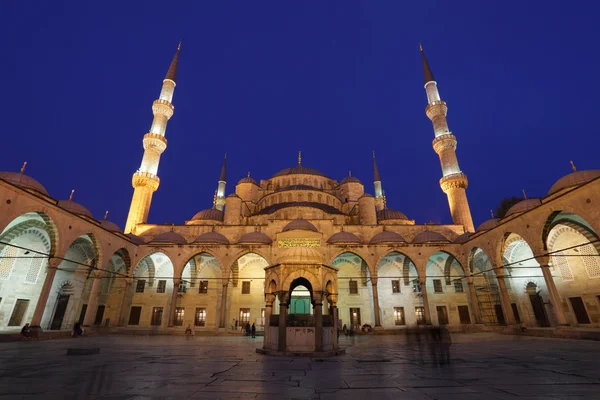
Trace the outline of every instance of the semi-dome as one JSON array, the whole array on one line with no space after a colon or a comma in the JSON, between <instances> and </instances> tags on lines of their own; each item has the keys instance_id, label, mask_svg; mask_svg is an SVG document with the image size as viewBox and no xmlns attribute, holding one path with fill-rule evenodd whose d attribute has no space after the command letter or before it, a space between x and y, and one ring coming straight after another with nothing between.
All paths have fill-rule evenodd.
<instances>
[{"instance_id":1,"label":"semi-dome","mask_svg":"<svg viewBox=\"0 0 600 400\"><path fill-rule=\"evenodd\" d=\"M256 180L249 176L247 176L238 181L238 185L241 184L246 183L250 183L259 186Z\"/></svg>"},{"instance_id":2,"label":"semi-dome","mask_svg":"<svg viewBox=\"0 0 600 400\"><path fill-rule=\"evenodd\" d=\"M100 222L100 226L109 231L113 232L117 232L122 233L122 231L119 226L112 222L107 220L103 220L101 221Z\"/></svg>"},{"instance_id":3,"label":"semi-dome","mask_svg":"<svg viewBox=\"0 0 600 400\"><path fill-rule=\"evenodd\" d=\"M378 210L377 213L377 219L380 220L408 220L407 216L401 212L393 209L385 208L386 209Z\"/></svg>"},{"instance_id":4,"label":"semi-dome","mask_svg":"<svg viewBox=\"0 0 600 400\"><path fill-rule=\"evenodd\" d=\"M370 240L370 244L393 243L397 243L406 242L404 238L399 234L395 232L389 231L384 231L379 233L378 233Z\"/></svg>"},{"instance_id":5,"label":"semi-dome","mask_svg":"<svg viewBox=\"0 0 600 400\"><path fill-rule=\"evenodd\" d=\"M140 245L145 244L145 240L142 238L138 236L131 233L127 234L126 235L133 244Z\"/></svg>"},{"instance_id":6,"label":"semi-dome","mask_svg":"<svg viewBox=\"0 0 600 400\"><path fill-rule=\"evenodd\" d=\"M354 234L350 232L341 231L332 235L327 241L327 243L332 244L344 243L361 244L361 241L359 237L358 237Z\"/></svg>"},{"instance_id":7,"label":"semi-dome","mask_svg":"<svg viewBox=\"0 0 600 400\"><path fill-rule=\"evenodd\" d=\"M209 232L206 232L198 236L193 242L194 243L207 243L222 244L226 245L230 244L229 240L223 235L217 232L211 232L213 231Z\"/></svg>"},{"instance_id":8,"label":"semi-dome","mask_svg":"<svg viewBox=\"0 0 600 400\"><path fill-rule=\"evenodd\" d=\"M223 221L223 211L214 208L210 209L206 209L199 212L193 216L191 220L194 221L208 220L213 221Z\"/></svg>"},{"instance_id":9,"label":"semi-dome","mask_svg":"<svg viewBox=\"0 0 600 400\"><path fill-rule=\"evenodd\" d=\"M456 243L461 244L466 242L470 239L471 233L469 232L465 232L457 237L454 241L454 243Z\"/></svg>"},{"instance_id":10,"label":"semi-dome","mask_svg":"<svg viewBox=\"0 0 600 400\"><path fill-rule=\"evenodd\" d=\"M493 218L486 221L479 225L476 231L482 231L491 229L499 225L500 218Z\"/></svg>"},{"instance_id":11,"label":"semi-dome","mask_svg":"<svg viewBox=\"0 0 600 400\"><path fill-rule=\"evenodd\" d=\"M87 208L82 205L71 200L61 200L56 204L60 207L74 214L91 218L93 218L92 214Z\"/></svg>"},{"instance_id":12,"label":"semi-dome","mask_svg":"<svg viewBox=\"0 0 600 400\"><path fill-rule=\"evenodd\" d=\"M15 172L11 172L7 171L5 172L0 172L0 178L14 185L22 188L36 191L41 193L47 196L49 196L47 191L38 181L33 178L21 173Z\"/></svg>"},{"instance_id":13,"label":"semi-dome","mask_svg":"<svg viewBox=\"0 0 600 400\"><path fill-rule=\"evenodd\" d=\"M318 232L318 229L310 222L304 219L295 219L289 223L283 228L282 232L285 232L293 230L304 230L309 231Z\"/></svg>"},{"instance_id":14,"label":"semi-dome","mask_svg":"<svg viewBox=\"0 0 600 400\"><path fill-rule=\"evenodd\" d=\"M271 244L272 242L271 238L265 234L261 232L251 232L242 236L238 243L241 244Z\"/></svg>"},{"instance_id":15,"label":"semi-dome","mask_svg":"<svg viewBox=\"0 0 600 400\"><path fill-rule=\"evenodd\" d=\"M509 208L505 215L507 217L514 214L519 213L525 212L534 208L541 205L541 200L536 198L531 198L523 200Z\"/></svg>"},{"instance_id":16,"label":"semi-dome","mask_svg":"<svg viewBox=\"0 0 600 400\"><path fill-rule=\"evenodd\" d=\"M273 178L276 177L295 174L300 174L315 175L324 177L328 177L326 175L315 169L302 166L303 165L298 165L293 167L282 170L273 175Z\"/></svg>"},{"instance_id":17,"label":"semi-dome","mask_svg":"<svg viewBox=\"0 0 600 400\"><path fill-rule=\"evenodd\" d=\"M299 264L303 265L310 264L322 264L323 262L322 257L318 251L311 247L295 247L287 249L283 252L278 261L281 264Z\"/></svg>"},{"instance_id":18,"label":"semi-dome","mask_svg":"<svg viewBox=\"0 0 600 400\"><path fill-rule=\"evenodd\" d=\"M348 176L341 180L340 185L348 183L361 183L359 179L353 176Z\"/></svg>"},{"instance_id":19,"label":"semi-dome","mask_svg":"<svg viewBox=\"0 0 600 400\"><path fill-rule=\"evenodd\" d=\"M149 243L153 244L158 243L171 243L183 245L187 244L187 241L180 235L172 231L168 231L160 234L153 238Z\"/></svg>"},{"instance_id":20,"label":"semi-dome","mask_svg":"<svg viewBox=\"0 0 600 400\"><path fill-rule=\"evenodd\" d=\"M432 231L425 230L414 237L412 243L417 244L421 244L431 242L450 242L445 236L440 233Z\"/></svg>"},{"instance_id":21,"label":"semi-dome","mask_svg":"<svg viewBox=\"0 0 600 400\"><path fill-rule=\"evenodd\" d=\"M550 195L555 193L561 190L581 185L599 177L600 177L600 170L584 170L580 171L576 171L562 177L553 184L548 193Z\"/></svg>"}]
</instances>

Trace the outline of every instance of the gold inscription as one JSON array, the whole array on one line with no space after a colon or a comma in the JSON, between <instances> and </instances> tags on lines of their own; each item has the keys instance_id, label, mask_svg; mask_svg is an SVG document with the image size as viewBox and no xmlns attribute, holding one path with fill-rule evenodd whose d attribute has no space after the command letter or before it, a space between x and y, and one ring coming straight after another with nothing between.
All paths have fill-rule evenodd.
<instances>
[{"instance_id":1,"label":"gold inscription","mask_svg":"<svg viewBox=\"0 0 600 400\"><path fill-rule=\"evenodd\" d=\"M278 241L278 247L281 248L306 247L320 247L321 243L320 238L289 238L283 239Z\"/></svg>"}]
</instances>

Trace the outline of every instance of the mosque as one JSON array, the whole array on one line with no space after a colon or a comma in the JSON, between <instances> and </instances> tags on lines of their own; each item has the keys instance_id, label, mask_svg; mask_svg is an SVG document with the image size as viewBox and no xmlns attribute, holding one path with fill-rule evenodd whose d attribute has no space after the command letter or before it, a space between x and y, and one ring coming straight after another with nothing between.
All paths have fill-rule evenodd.
<instances>
[{"instance_id":1,"label":"mosque","mask_svg":"<svg viewBox=\"0 0 600 400\"><path fill-rule=\"evenodd\" d=\"M545 198L528 198L513 206L502 219L492 218L474 227L467 197L468 178L459 166L456 151L457 137L450 131L446 120L447 108L421 47L427 105L424 112L434 126L433 150L439 155L442 172L440 187L447 196L453 224L444 225L418 223L399 211L388 207L379 170L373 154L373 186L366 186L352 175L338 181L304 164L299 153L297 164L260 179L247 175L227 192L227 173L224 159L212 208L195 213L187 222L171 225L151 224L148 219L153 194L160 186L158 168L161 154L167 149L166 128L174 112L173 97L177 82L178 48L152 107L154 118L149 132L143 136L144 152L140 168L132 175L133 196L124 231L105 217L98 219L72 197L61 201L52 197L40 182L25 174L25 165L20 172L0 172L0 333L16 333L27 321L43 335L70 331L76 321L99 330L122 333L182 334L189 325L196 334L232 334L248 322L265 332L265 346L281 347L286 338L281 327L315 327L324 329L311 345L318 349L336 348L334 330L345 326L356 331L369 324L375 333L402 329L417 324L446 324L452 329L483 329L521 324L528 327L600 327L600 211L600 170L573 171L550 185Z\"/></svg>"}]
</instances>

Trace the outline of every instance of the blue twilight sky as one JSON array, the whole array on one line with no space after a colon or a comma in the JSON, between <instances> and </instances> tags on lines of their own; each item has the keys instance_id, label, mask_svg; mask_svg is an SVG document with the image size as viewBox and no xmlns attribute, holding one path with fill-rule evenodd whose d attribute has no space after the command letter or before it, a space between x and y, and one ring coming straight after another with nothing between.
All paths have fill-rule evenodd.
<instances>
[{"instance_id":1,"label":"blue twilight sky","mask_svg":"<svg viewBox=\"0 0 600 400\"><path fill-rule=\"evenodd\" d=\"M571 171L570 159L581 169L598 168L599 135L597 127L600 57L598 51L600 2L522 1L192 1L49 2L7 1L2 7L3 94L0 98L3 149L0 170L18 171L24 160L29 162L27 173L41 182L55 199L64 199L75 188L75 200L88 207L98 219L109 209L111 219L123 228L132 194L131 176L141 164L143 136L152 122L151 103L156 99L179 39L183 39L174 103L176 111L165 133L169 143L158 170L162 183L153 200L149 223L181 223L202 209L211 207L224 152L228 154L228 194L234 191L236 182L250 171L259 180L296 164L297 150L303 150L303 163L340 181L351 170L373 194L371 150L375 149L389 207L399 209L418 222L451 223L446 197L439 188L440 164L432 148L433 130L424 112L426 102L418 43L422 41L443 98L449 105L448 123L457 138L460 167L469 176L468 196L476 226L486 219L502 198L514 195L544 196L555 180Z\"/></svg>"}]
</instances>

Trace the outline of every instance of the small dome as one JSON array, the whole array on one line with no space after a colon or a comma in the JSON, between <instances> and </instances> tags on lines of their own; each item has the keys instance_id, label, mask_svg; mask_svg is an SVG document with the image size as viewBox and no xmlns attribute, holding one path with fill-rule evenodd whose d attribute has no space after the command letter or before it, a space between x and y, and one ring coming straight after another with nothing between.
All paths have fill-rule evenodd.
<instances>
[{"instance_id":1,"label":"small dome","mask_svg":"<svg viewBox=\"0 0 600 400\"><path fill-rule=\"evenodd\" d=\"M229 240L223 235L217 232L205 232L197 237L193 242L194 243L209 243L222 244L226 245L230 244Z\"/></svg>"},{"instance_id":2,"label":"small dome","mask_svg":"<svg viewBox=\"0 0 600 400\"><path fill-rule=\"evenodd\" d=\"M22 188L36 191L41 193L49 197L49 195L45 188L35 179L23 174L16 172L10 172L0 172L0 178L14 185Z\"/></svg>"},{"instance_id":3,"label":"small dome","mask_svg":"<svg viewBox=\"0 0 600 400\"><path fill-rule=\"evenodd\" d=\"M523 200L509 208L505 215L505 217L518 213L521 213L532 209L542 204L540 200L541 199L533 198Z\"/></svg>"},{"instance_id":4,"label":"small dome","mask_svg":"<svg viewBox=\"0 0 600 400\"><path fill-rule=\"evenodd\" d=\"M499 225L500 218L494 218L486 221L479 225L476 231L482 231L491 229Z\"/></svg>"},{"instance_id":5,"label":"small dome","mask_svg":"<svg viewBox=\"0 0 600 400\"><path fill-rule=\"evenodd\" d=\"M384 231L377 234L370 240L370 244L393 243L406 242L404 238L399 234L391 231Z\"/></svg>"},{"instance_id":6,"label":"small dome","mask_svg":"<svg viewBox=\"0 0 600 400\"><path fill-rule=\"evenodd\" d=\"M250 183L259 186L257 182L252 177L248 176L247 176L238 181L238 185L241 184L246 183Z\"/></svg>"},{"instance_id":7,"label":"small dome","mask_svg":"<svg viewBox=\"0 0 600 400\"><path fill-rule=\"evenodd\" d=\"M114 223L106 220L102 220L101 222L100 220L100 226L107 230L112 232L116 232L123 233L119 226L118 226Z\"/></svg>"},{"instance_id":8,"label":"small dome","mask_svg":"<svg viewBox=\"0 0 600 400\"><path fill-rule=\"evenodd\" d=\"M340 185L348 183L361 183L359 179L355 177L351 176L348 176L341 180Z\"/></svg>"},{"instance_id":9,"label":"small dome","mask_svg":"<svg viewBox=\"0 0 600 400\"><path fill-rule=\"evenodd\" d=\"M295 219L289 223L283 228L282 232L285 232L293 230L304 230L309 231L318 232L318 229L310 222L306 220L302 219Z\"/></svg>"},{"instance_id":10,"label":"small dome","mask_svg":"<svg viewBox=\"0 0 600 400\"><path fill-rule=\"evenodd\" d=\"M126 234L126 235L133 244L140 245L145 244L145 240L142 238L136 235L129 233L130 234Z\"/></svg>"},{"instance_id":11,"label":"small dome","mask_svg":"<svg viewBox=\"0 0 600 400\"><path fill-rule=\"evenodd\" d=\"M283 252L278 261L281 264L322 264L323 260L319 252L311 247L295 247L287 249Z\"/></svg>"},{"instance_id":12,"label":"small dome","mask_svg":"<svg viewBox=\"0 0 600 400\"><path fill-rule=\"evenodd\" d=\"M215 208L211 208L213 209L209 209L203 210L194 215L191 220L194 221L204 220L217 221L223 221L223 211L221 211Z\"/></svg>"},{"instance_id":13,"label":"small dome","mask_svg":"<svg viewBox=\"0 0 600 400\"><path fill-rule=\"evenodd\" d=\"M354 234L350 232L341 231L341 232L336 233L329 238L327 242L328 243L332 244L345 243L352 243L361 244L361 240Z\"/></svg>"},{"instance_id":14,"label":"small dome","mask_svg":"<svg viewBox=\"0 0 600 400\"><path fill-rule=\"evenodd\" d=\"M461 244L466 242L470 239L471 233L469 232L465 232L457 237L454 242L455 243Z\"/></svg>"},{"instance_id":15,"label":"small dome","mask_svg":"<svg viewBox=\"0 0 600 400\"><path fill-rule=\"evenodd\" d=\"M421 244L431 242L450 242L445 236L440 233L432 231L425 230L414 237L412 243L417 244Z\"/></svg>"},{"instance_id":16,"label":"small dome","mask_svg":"<svg viewBox=\"0 0 600 400\"><path fill-rule=\"evenodd\" d=\"M90 218L94 218L92 214L87 208L82 205L71 200L61 200L56 204L60 207L74 214L85 216Z\"/></svg>"},{"instance_id":17,"label":"small dome","mask_svg":"<svg viewBox=\"0 0 600 400\"><path fill-rule=\"evenodd\" d=\"M271 244L272 240L265 234L261 232L251 232L242 236L238 243L241 244Z\"/></svg>"},{"instance_id":18,"label":"small dome","mask_svg":"<svg viewBox=\"0 0 600 400\"><path fill-rule=\"evenodd\" d=\"M180 235L172 231L168 231L160 234L153 238L149 243L173 243L183 245L187 244L187 241Z\"/></svg>"},{"instance_id":19,"label":"small dome","mask_svg":"<svg viewBox=\"0 0 600 400\"><path fill-rule=\"evenodd\" d=\"M399 211L391 209L386 208L381 210L377 211L377 219L380 220L408 220L408 219L405 214Z\"/></svg>"},{"instance_id":20,"label":"small dome","mask_svg":"<svg viewBox=\"0 0 600 400\"><path fill-rule=\"evenodd\" d=\"M576 171L564 176L555 182L549 190L548 195L553 194L561 190L581 185L599 177L600 177L600 170L584 170L580 171Z\"/></svg>"},{"instance_id":21,"label":"small dome","mask_svg":"<svg viewBox=\"0 0 600 400\"><path fill-rule=\"evenodd\" d=\"M328 177L325 175L317 170L312 168L308 168L301 165L298 165L291 168L288 168L280 171L274 175L272 176L275 177L296 174L300 174L315 175L319 176Z\"/></svg>"}]
</instances>

